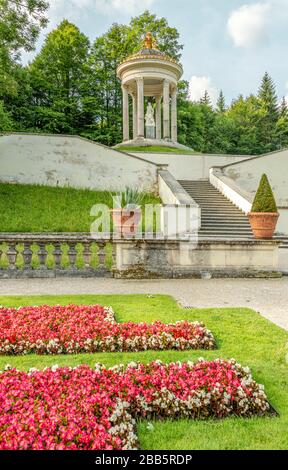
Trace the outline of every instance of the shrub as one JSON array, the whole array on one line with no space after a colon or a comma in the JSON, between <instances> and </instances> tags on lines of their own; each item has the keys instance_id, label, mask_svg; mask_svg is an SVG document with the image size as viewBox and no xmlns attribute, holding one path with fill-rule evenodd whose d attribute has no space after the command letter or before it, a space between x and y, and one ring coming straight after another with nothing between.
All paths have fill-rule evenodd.
<instances>
[{"instance_id":1,"label":"shrub","mask_svg":"<svg viewBox=\"0 0 288 470\"><path fill-rule=\"evenodd\" d=\"M276 213L278 212L276 203L273 192L266 174L263 174L256 194L253 203L251 212L258 213Z\"/></svg>"}]
</instances>

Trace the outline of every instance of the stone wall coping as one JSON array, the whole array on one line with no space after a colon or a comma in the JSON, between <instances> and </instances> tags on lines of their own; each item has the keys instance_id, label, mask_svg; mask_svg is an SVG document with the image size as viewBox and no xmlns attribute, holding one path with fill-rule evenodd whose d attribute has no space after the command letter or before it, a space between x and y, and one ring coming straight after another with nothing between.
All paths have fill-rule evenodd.
<instances>
[{"instance_id":1,"label":"stone wall coping","mask_svg":"<svg viewBox=\"0 0 288 470\"><path fill-rule=\"evenodd\" d=\"M279 154L288 150L288 148L283 148L283 149L266 153L258 155L251 155L251 158L248 160L254 160L266 157L267 156ZM220 168L224 169L228 167L236 165L244 162L234 162L223 166Z\"/></svg>"},{"instance_id":2,"label":"stone wall coping","mask_svg":"<svg viewBox=\"0 0 288 470\"><path fill-rule=\"evenodd\" d=\"M128 239L114 239L111 237L104 237L100 239L94 238L92 236L89 232L69 233L12 233L6 232L4 233L0 233L0 242L18 242L20 243L25 241L40 242L58 242L73 241L81 243L87 241L91 242L95 241L96 243L107 242L123 244L137 244L142 243L152 245L172 245L186 243L190 243L190 240L168 239L153 239L149 238L126 240ZM197 244L201 246L216 245L227 245L232 246L241 245L258 246L265 245L276 246L282 244L283 240L278 239L264 240L259 240L255 239L245 240L198 240Z\"/></svg>"},{"instance_id":3,"label":"stone wall coping","mask_svg":"<svg viewBox=\"0 0 288 470\"><path fill-rule=\"evenodd\" d=\"M222 158L231 157L236 158L243 159L246 161L254 157L246 154L241 155L237 154L238 155L232 154L218 154L196 153L198 152L184 153L182 154L178 152L176 152L178 153L161 151L161 152L151 150L147 151L137 150L132 150L131 153L134 154L145 154L145 153L153 155L164 155L168 157L169 156L173 157L178 156L183 157L181 156L190 157L224 157ZM238 161L233 163L233 164L237 164L241 162L242 160ZM124 151L127 152L127 149Z\"/></svg>"},{"instance_id":4,"label":"stone wall coping","mask_svg":"<svg viewBox=\"0 0 288 470\"><path fill-rule=\"evenodd\" d=\"M252 204L253 202L253 196L248 192L239 187L234 181L223 173L222 169L226 167L215 167L215 166L210 169L210 172L214 175L225 184L229 186L232 190L238 193L242 198L246 199L246 201Z\"/></svg>"},{"instance_id":5,"label":"stone wall coping","mask_svg":"<svg viewBox=\"0 0 288 470\"><path fill-rule=\"evenodd\" d=\"M179 202L180 205L184 205L191 206L197 208L199 208L199 206L183 187L180 184L171 174L168 170L158 170L158 174L164 181L171 191L175 197Z\"/></svg>"}]
</instances>

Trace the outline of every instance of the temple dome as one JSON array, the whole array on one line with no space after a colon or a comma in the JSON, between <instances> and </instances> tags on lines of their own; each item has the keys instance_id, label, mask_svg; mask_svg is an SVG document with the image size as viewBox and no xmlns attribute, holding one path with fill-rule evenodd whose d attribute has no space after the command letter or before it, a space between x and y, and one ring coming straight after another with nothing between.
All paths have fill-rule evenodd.
<instances>
[{"instance_id":1,"label":"temple dome","mask_svg":"<svg viewBox=\"0 0 288 470\"><path fill-rule=\"evenodd\" d=\"M131 55L124 60L121 65L132 60L143 59L156 59L174 63L178 65L178 61L158 49L155 39L152 37L151 33L147 33L146 37L143 42L143 46L141 50L136 53Z\"/></svg>"}]
</instances>

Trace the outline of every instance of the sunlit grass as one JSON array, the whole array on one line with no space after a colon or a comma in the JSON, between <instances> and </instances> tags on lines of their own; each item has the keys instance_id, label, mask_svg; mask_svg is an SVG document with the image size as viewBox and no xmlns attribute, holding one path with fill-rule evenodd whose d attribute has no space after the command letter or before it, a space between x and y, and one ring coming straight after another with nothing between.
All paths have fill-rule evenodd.
<instances>
[{"instance_id":1,"label":"sunlit grass","mask_svg":"<svg viewBox=\"0 0 288 470\"><path fill-rule=\"evenodd\" d=\"M112 197L109 192L102 192L90 190L30 185L6 184L0 184L0 232L89 232L91 224L95 219L90 213L92 206L99 204L104 204L111 208L113 204ZM160 199L152 194L147 194L143 196L142 207L146 204L160 204Z\"/></svg>"}]
</instances>

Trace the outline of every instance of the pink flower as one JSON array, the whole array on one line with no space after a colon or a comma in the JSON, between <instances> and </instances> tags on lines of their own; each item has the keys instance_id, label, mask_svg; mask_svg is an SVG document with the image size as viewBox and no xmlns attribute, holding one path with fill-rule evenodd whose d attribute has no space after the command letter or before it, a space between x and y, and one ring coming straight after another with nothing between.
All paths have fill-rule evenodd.
<instances>
[{"instance_id":1,"label":"pink flower","mask_svg":"<svg viewBox=\"0 0 288 470\"><path fill-rule=\"evenodd\" d=\"M62 306L49 306L45 305L38 307L23 307L19 309L0 308L0 355L15 355L32 353L43 354L60 354L91 353L105 351L132 351L176 349L180 350L197 349L215 349L215 341L211 332L198 322L193 323L185 321L174 324L164 324L158 321L152 324L144 323L137 324L132 322L116 324L112 310L98 305L90 306L78 306L74 305Z\"/></svg>"},{"instance_id":2,"label":"pink flower","mask_svg":"<svg viewBox=\"0 0 288 470\"><path fill-rule=\"evenodd\" d=\"M0 373L0 450L108 450L135 449L138 445L134 418L174 418L185 417L190 419L211 417L222 418L235 415L244 417L256 415L260 416L269 412L270 407L262 387L253 380L249 371L243 368L234 361L215 360L211 362L201 361L195 364L189 363L174 363L167 365L157 361L147 365L131 363L126 369L122 366L107 369L97 365L94 371L86 365L75 368L53 368L42 371L21 372L14 369Z\"/></svg>"}]
</instances>

